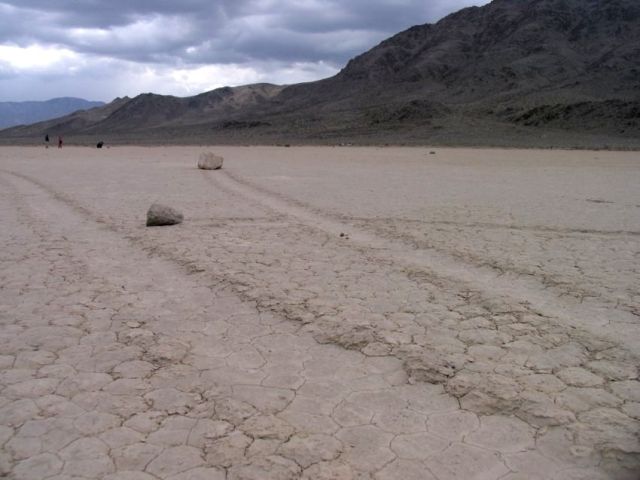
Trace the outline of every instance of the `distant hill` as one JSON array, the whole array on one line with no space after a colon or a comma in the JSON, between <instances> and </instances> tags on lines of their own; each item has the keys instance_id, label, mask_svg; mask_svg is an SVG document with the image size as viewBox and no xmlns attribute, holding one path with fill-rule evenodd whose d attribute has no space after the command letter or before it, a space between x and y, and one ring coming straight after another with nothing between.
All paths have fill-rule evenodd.
<instances>
[{"instance_id":1,"label":"distant hill","mask_svg":"<svg viewBox=\"0 0 640 480\"><path fill-rule=\"evenodd\" d=\"M2 102L0 102L0 128L5 128L17 125L24 125L59 117L69 114L78 110L82 110L96 107L103 106L105 102L88 101L83 99L70 97L62 97L44 101Z\"/></svg>"},{"instance_id":2,"label":"distant hill","mask_svg":"<svg viewBox=\"0 0 640 480\"><path fill-rule=\"evenodd\" d=\"M640 148L640 2L636 0L495 0L488 5L463 9L435 23L415 26L388 39L349 62L335 77L286 87L264 84L219 89L186 99L150 94L120 100L87 114L79 113L33 125L0 131L0 142L40 137L45 131L90 139L105 135L115 142L216 143L384 143L527 146L617 146Z\"/></svg>"}]
</instances>

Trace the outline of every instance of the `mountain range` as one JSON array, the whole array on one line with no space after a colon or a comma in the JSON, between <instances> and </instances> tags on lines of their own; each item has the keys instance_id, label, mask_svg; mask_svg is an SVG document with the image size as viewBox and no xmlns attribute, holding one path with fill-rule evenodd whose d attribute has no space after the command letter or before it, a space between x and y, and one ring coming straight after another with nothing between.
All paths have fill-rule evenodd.
<instances>
[{"instance_id":1,"label":"mountain range","mask_svg":"<svg viewBox=\"0 0 640 480\"><path fill-rule=\"evenodd\" d=\"M47 133L89 142L100 137L112 142L151 143L383 143L526 146L611 146L640 148L640 3L636 0L495 0L488 5L463 9L434 24L417 25L384 41L349 62L336 76L319 81L285 86L262 84L223 88L186 98L148 94L114 100L110 104L32 125L0 131L0 142L17 142L40 137Z\"/></svg>"},{"instance_id":2,"label":"mountain range","mask_svg":"<svg viewBox=\"0 0 640 480\"><path fill-rule=\"evenodd\" d=\"M56 118L81 110L103 106L105 102L89 101L79 98L69 97L63 97L42 101L4 102L0 102L0 128L5 128L18 125L24 125Z\"/></svg>"}]
</instances>

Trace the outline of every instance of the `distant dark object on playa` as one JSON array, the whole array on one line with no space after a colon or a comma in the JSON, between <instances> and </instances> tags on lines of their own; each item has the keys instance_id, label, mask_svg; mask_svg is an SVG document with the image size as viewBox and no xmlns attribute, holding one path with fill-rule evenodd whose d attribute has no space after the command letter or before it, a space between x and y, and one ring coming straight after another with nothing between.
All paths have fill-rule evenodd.
<instances>
[{"instance_id":1,"label":"distant dark object on playa","mask_svg":"<svg viewBox=\"0 0 640 480\"><path fill-rule=\"evenodd\" d=\"M103 141L99 141L96 146L99 149L103 148L104 143Z\"/></svg>"}]
</instances>

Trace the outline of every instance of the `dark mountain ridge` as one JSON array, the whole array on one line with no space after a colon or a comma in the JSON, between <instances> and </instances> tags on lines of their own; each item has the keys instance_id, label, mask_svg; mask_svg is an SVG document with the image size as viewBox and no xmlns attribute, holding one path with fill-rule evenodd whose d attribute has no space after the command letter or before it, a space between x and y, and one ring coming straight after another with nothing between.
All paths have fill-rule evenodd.
<instances>
[{"instance_id":1,"label":"dark mountain ridge","mask_svg":"<svg viewBox=\"0 0 640 480\"><path fill-rule=\"evenodd\" d=\"M70 97L61 97L43 101L5 102L0 102L0 128L5 128L17 125L26 124L52 119L80 110L96 107L103 106L105 102L90 101L78 98Z\"/></svg>"},{"instance_id":2,"label":"dark mountain ridge","mask_svg":"<svg viewBox=\"0 0 640 480\"><path fill-rule=\"evenodd\" d=\"M486 6L467 8L450 15L435 24L417 25L388 39L350 61L336 76L319 81L282 87L265 84L219 89L189 98L182 98L145 94L117 105L103 107L105 114L96 122L76 122L74 115L57 120L3 131L0 138L23 138L74 126L65 133L75 135L111 135L124 141L217 142L275 142L285 139L300 142L332 142L356 140L367 143L525 144L532 138L545 139L548 144L612 143L640 148L640 3L635 0L495 0Z\"/></svg>"},{"instance_id":3,"label":"dark mountain ridge","mask_svg":"<svg viewBox=\"0 0 640 480\"><path fill-rule=\"evenodd\" d=\"M370 51L351 60L336 78L372 84L401 86L430 91L444 100L464 102L486 99L487 95L526 94L544 89L562 91L569 97L594 95L598 100L603 96L602 87L614 85L618 95L638 96L640 59L640 3L632 0L497 0L484 7L471 7L448 16L435 25L415 26L385 41Z\"/></svg>"}]
</instances>

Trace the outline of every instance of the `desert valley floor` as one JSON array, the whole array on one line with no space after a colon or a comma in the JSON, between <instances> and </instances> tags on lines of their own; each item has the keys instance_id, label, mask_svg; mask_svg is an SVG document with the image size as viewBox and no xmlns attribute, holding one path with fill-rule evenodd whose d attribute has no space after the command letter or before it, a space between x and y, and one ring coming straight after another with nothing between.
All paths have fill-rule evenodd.
<instances>
[{"instance_id":1,"label":"desert valley floor","mask_svg":"<svg viewBox=\"0 0 640 480\"><path fill-rule=\"evenodd\" d=\"M0 162L0 474L12 479L333 480L637 480L640 470L640 155L636 152L324 147L164 147L63 148L1 147ZM156 200L184 212L182 225L145 228L145 211ZM213 151L226 158L222 171L197 170L196 162L201 151Z\"/></svg>"}]
</instances>

